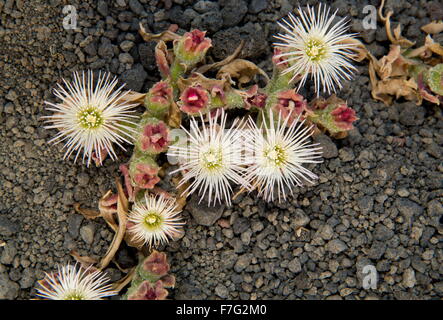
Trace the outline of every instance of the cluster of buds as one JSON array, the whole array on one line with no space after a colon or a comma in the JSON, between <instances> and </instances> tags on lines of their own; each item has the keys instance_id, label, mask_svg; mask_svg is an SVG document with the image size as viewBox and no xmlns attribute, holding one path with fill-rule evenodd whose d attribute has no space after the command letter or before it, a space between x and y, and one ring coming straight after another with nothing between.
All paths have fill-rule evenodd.
<instances>
[{"instance_id":1,"label":"cluster of buds","mask_svg":"<svg viewBox=\"0 0 443 320\"><path fill-rule=\"evenodd\" d=\"M320 128L326 130L334 135L353 129L353 122L358 119L354 110L346 105L347 103L334 95L327 99L320 98L313 101L306 109L306 118L311 122L315 124Z\"/></svg>"},{"instance_id":2,"label":"cluster of buds","mask_svg":"<svg viewBox=\"0 0 443 320\"><path fill-rule=\"evenodd\" d=\"M168 293L167 288L173 288L175 285L175 277L168 274L170 267L165 253L162 253L154 250L148 257L141 261L137 267L130 287L125 297L128 300L166 300Z\"/></svg>"}]
</instances>

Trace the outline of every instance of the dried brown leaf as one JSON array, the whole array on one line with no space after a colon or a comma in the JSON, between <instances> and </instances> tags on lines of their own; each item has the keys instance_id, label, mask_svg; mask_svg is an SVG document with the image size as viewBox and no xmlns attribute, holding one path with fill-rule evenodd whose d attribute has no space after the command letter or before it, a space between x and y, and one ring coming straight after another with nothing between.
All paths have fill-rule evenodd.
<instances>
[{"instance_id":1,"label":"dried brown leaf","mask_svg":"<svg viewBox=\"0 0 443 320\"><path fill-rule=\"evenodd\" d=\"M75 203L73 206L76 212L80 213L81 214L87 219L94 219L101 216L100 212L95 210L83 208L81 208L81 203Z\"/></svg>"},{"instance_id":2,"label":"dried brown leaf","mask_svg":"<svg viewBox=\"0 0 443 320\"><path fill-rule=\"evenodd\" d=\"M127 216L129 203L122 186L118 178L117 177L116 182L118 193L117 211L118 223L118 229L106 254L104 258L100 262L98 267L102 270L111 262L115 255L125 235L126 231Z\"/></svg>"},{"instance_id":3,"label":"dried brown leaf","mask_svg":"<svg viewBox=\"0 0 443 320\"><path fill-rule=\"evenodd\" d=\"M245 42L242 40L239 45L233 53L221 61L215 63L204 65L200 67L195 71L198 73L202 73L202 74L210 70L218 69L219 68L223 66L228 64L237 58L244 46Z\"/></svg>"},{"instance_id":4,"label":"dried brown leaf","mask_svg":"<svg viewBox=\"0 0 443 320\"><path fill-rule=\"evenodd\" d=\"M222 79L226 77L238 79L240 86L249 82L253 79L255 75L260 74L264 76L267 82L269 82L269 78L267 74L260 68L252 62L242 59L237 59L224 66L218 71L217 76L218 79Z\"/></svg>"},{"instance_id":5,"label":"dried brown leaf","mask_svg":"<svg viewBox=\"0 0 443 320\"><path fill-rule=\"evenodd\" d=\"M178 78L177 85L180 91L184 91L187 88L193 86L201 86L203 89L210 90L214 87L218 87L226 90L229 85L228 81L224 79L213 79L205 77L202 73L194 72L187 78Z\"/></svg>"},{"instance_id":6,"label":"dried brown leaf","mask_svg":"<svg viewBox=\"0 0 443 320\"><path fill-rule=\"evenodd\" d=\"M82 256L75 250L71 250L70 254L76 261L80 263L82 267L86 269L92 265L96 264L98 262L97 259L87 256Z\"/></svg>"},{"instance_id":7,"label":"dried brown leaf","mask_svg":"<svg viewBox=\"0 0 443 320\"><path fill-rule=\"evenodd\" d=\"M171 25L169 29L165 31L158 34L154 34L147 32L145 28L143 27L142 23L139 24L140 30L139 28L139 33L146 42L153 41L163 41L167 42L177 40L181 38L182 37L174 32L176 30L175 25Z\"/></svg>"},{"instance_id":8,"label":"dried brown leaf","mask_svg":"<svg viewBox=\"0 0 443 320\"><path fill-rule=\"evenodd\" d=\"M116 282L112 285L114 291L119 292L131 282L135 274L135 268L132 268L123 278Z\"/></svg>"},{"instance_id":9,"label":"dried brown leaf","mask_svg":"<svg viewBox=\"0 0 443 320\"><path fill-rule=\"evenodd\" d=\"M437 34L443 31L443 21L434 21L421 27L421 30L429 34Z\"/></svg>"},{"instance_id":10,"label":"dried brown leaf","mask_svg":"<svg viewBox=\"0 0 443 320\"><path fill-rule=\"evenodd\" d=\"M129 90L129 91L125 92L127 93L117 101L120 102L122 101L131 104L143 104L146 94L144 94Z\"/></svg>"},{"instance_id":11,"label":"dried brown leaf","mask_svg":"<svg viewBox=\"0 0 443 320\"><path fill-rule=\"evenodd\" d=\"M170 104L169 115L167 121L167 123L170 127L175 128L179 128L181 124L182 116L182 114L180 110L175 101L172 101L171 106Z\"/></svg>"}]
</instances>

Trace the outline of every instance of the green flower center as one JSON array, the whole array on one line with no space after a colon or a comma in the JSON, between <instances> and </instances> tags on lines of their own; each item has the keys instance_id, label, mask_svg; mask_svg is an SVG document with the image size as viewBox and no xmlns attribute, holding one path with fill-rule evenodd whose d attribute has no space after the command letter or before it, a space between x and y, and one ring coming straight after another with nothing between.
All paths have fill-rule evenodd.
<instances>
[{"instance_id":1,"label":"green flower center","mask_svg":"<svg viewBox=\"0 0 443 320\"><path fill-rule=\"evenodd\" d=\"M64 300L85 300L85 297L81 294L77 292L72 292L67 295L66 296Z\"/></svg>"},{"instance_id":2,"label":"green flower center","mask_svg":"<svg viewBox=\"0 0 443 320\"><path fill-rule=\"evenodd\" d=\"M277 145L273 147L266 150L265 149L264 155L269 162L274 165L278 167L283 165L286 161L287 159L286 152L279 146Z\"/></svg>"},{"instance_id":3,"label":"green flower center","mask_svg":"<svg viewBox=\"0 0 443 320\"><path fill-rule=\"evenodd\" d=\"M203 164L206 169L213 170L219 169L222 165L222 154L221 150L210 150L204 153L202 158L203 160Z\"/></svg>"},{"instance_id":4,"label":"green flower center","mask_svg":"<svg viewBox=\"0 0 443 320\"><path fill-rule=\"evenodd\" d=\"M154 229L158 228L161 224L163 220L161 216L157 213L155 212L151 212L147 214L144 219L144 225L149 229Z\"/></svg>"},{"instance_id":5,"label":"green flower center","mask_svg":"<svg viewBox=\"0 0 443 320\"><path fill-rule=\"evenodd\" d=\"M103 115L102 117L102 112L96 108L91 106L88 106L78 113L78 119L81 126L86 129L95 129L101 126L104 122Z\"/></svg>"},{"instance_id":6,"label":"green flower center","mask_svg":"<svg viewBox=\"0 0 443 320\"><path fill-rule=\"evenodd\" d=\"M318 61L322 60L325 56L327 51L324 42L317 39L311 39L306 42L305 47L305 52L311 61Z\"/></svg>"}]
</instances>

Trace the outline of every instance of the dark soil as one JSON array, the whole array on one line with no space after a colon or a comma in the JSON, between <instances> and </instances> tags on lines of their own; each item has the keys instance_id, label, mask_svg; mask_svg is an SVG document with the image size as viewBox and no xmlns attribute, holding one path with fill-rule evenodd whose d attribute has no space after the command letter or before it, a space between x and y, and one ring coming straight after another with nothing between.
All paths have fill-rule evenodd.
<instances>
[{"instance_id":1,"label":"dark soil","mask_svg":"<svg viewBox=\"0 0 443 320\"><path fill-rule=\"evenodd\" d=\"M185 237L165 247L178 285L171 295L175 299L435 299L443 298L443 223L443 167L442 163L443 125L441 110L429 104L417 107L414 103L400 101L389 107L371 98L367 64L359 64L359 73L338 95L356 110L360 119L347 139L337 141L322 135L319 139L325 148L325 162L312 168L321 178L315 186L294 190L295 196L285 203L264 203L253 194L240 197L231 208L219 207L210 211L197 205L192 197L184 213L187 224ZM51 146L46 143L55 132L43 129L44 100L54 100L51 90L62 77L70 78L73 71L86 69L107 70L118 76L132 90L144 91L160 78L154 64L153 43L144 43L138 33L139 22L152 32L164 31L172 23L179 24L181 32L194 28L206 29L214 44L209 55L218 60L233 52L241 39L248 40L241 57L250 59L269 72L272 37L278 30L275 21L308 1L272 0L174 1L142 0L90 1L85 0L0 0L0 240L7 242L0 250L0 299L28 299L35 296L35 282L59 263L72 261L69 251L76 248L80 254L99 258L105 253L114 233L101 221L87 221L71 207L76 201L96 209L98 198L113 186L119 163L107 159L103 168L87 167L71 160L64 161L61 146ZM443 16L440 1L397 1L387 1L387 7L394 9L393 24L402 23L404 36L420 44L425 41L420 26ZM342 15L351 17L353 32L360 32L362 40L377 57L387 53L389 46L384 28L380 20L376 30L363 30L362 25L364 1L337 0L330 4ZM374 265L379 273L377 289L363 289L362 270L365 265ZM63 28L63 7L69 3L77 8L78 28L70 31ZM122 267L134 265L134 252L122 247L117 258ZM202 216L207 214L228 220L230 227L222 227L216 222L209 226L200 225ZM108 270L115 281L123 274L112 264ZM301 225L306 229L299 237L294 231ZM128 155L121 153L120 162L128 161ZM304 92L313 92L308 86Z\"/></svg>"}]
</instances>

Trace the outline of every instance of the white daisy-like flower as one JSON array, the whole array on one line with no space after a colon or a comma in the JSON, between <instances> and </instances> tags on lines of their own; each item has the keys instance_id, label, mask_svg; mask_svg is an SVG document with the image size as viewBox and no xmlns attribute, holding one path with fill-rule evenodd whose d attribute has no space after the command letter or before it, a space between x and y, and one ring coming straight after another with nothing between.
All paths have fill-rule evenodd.
<instances>
[{"instance_id":1,"label":"white daisy-like flower","mask_svg":"<svg viewBox=\"0 0 443 320\"><path fill-rule=\"evenodd\" d=\"M130 225L128 229L133 236L135 241L140 241L150 246L148 247L156 246L168 242L170 237L172 239L183 232L182 227L185 223L181 221L179 214L181 211L177 210L177 206L175 200L172 198L166 198L164 195L156 196L151 195L147 196L145 195L144 201L136 202L131 212L129 213L128 218Z\"/></svg>"},{"instance_id":2,"label":"white daisy-like flower","mask_svg":"<svg viewBox=\"0 0 443 320\"><path fill-rule=\"evenodd\" d=\"M322 153L319 144L310 144L309 139L312 134L312 130L313 126L307 127L304 126L304 120L299 122L300 116L287 128L289 116L283 121L280 114L277 121L274 121L273 112L269 111L269 125L265 120L259 129L251 117L249 120L249 131L247 134L249 143L246 145L249 149L251 165L247 169L245 178L253 187L258 189L259 195L263 197L266 201L274 201L274 191L276 191L278 196L279 201L286 199L286 188L292 193L293 186L303 186L303 179L311 183L318 177L313 173L302 166L306 163L318 163L322 162L321 157Z\"/></svg>"},{"instance_id":3,"label":"white daisy-like flower","mask_svg":"<svg viewBox=\"0 0 443 320\"><path fill-rule=\"evenodd\" d=\"M309 73L314 82L315 90L318 96L320 91L331 93L336 91L336 87L341 88L341 81L345 79L350 80L356 69L351 63L352 56L355 55L355 45L343 42L344 40L355 37L355 34L345 34L349 27L345 17L335 24L333 24L337 11L330 15L330 9L326 6L319 4L317 14L313 8L307 6L307 13L298 8L300 18L296 18L290 13L287 18L278 23L287 33L273 36L283 42L273 43L278 48L282 49L283 52L277 56L285 59L281 63L288 62L288 67L283 71L284 73L293 72L292 82L297 77L301 77L298 89L303 86Z\"/></svg>"},{"instance_id":4,"label":"white daisy-like flower","mask_svg":"<svg viewBox=\"0 0 443 320\"><path fill-rule=\"evenodd\" d=\"M87 269L77 268L77 264L73 266L69 264L58 268L58 272L47 274L46 272L46 277L41 281L39 281L40 286L37 290L37 295L43 298L51 300L102 300L102 298L112 296L118 293L112 289L112 285L108 284L109 278L102 272L98 270L91 271L89 266Z\"/></svg>"},{"instance_id":5,"label":"white daisy-like flower","mask_svg":"<svg viewBox=\"0 0 443 320\"><path fill-rule=\"evenodd\" d=\"M209 121L207 125L203 124L201 128L195 118L190 118L190 129L188 132L183 126L182 129L187 133L188 142L186 146L172 145L169 149L169 156L177 157L179 162L179 169L170 173L173 174L182 170L183 176L178 186L179 187L187 182L192 181L183 193L187 195L194 193L197 189L201 198L200 201L208 194L208 204L219 202L220 204L223 198L229 206L231 203L232 183L246 186L247 182L243 178L244 167L242 162L243 140L242 128L245 125L236 119L230 129L225 129L227 115L222 109L217 111L217 115L209 117ZM203 123L203 116L200 115L201 119Z\"/></svg>"},{"instance_id":6,"label":"white daisy-like flower","mask_svg":"<svg viewBox=\"0 0 443 320\"><path fill-rule=\"evenodd\" d=\"M132 121L138 116L132 114L136 105L125 102L123 98L130 92L122 92L124 85L115 90L118 81L116 77L112 78L109 73L100 73L95 84L93 74L90 69L87 74L75 72L73 76L74 80L70 83L63 79L66 88L59 84L57 89L54 89L54 95L60 99L60 103L44 102L48 105L47 110L54 111L53 115L41 117L51 124L44 127L47 129L59 129L58 134L48 142L53 143L64 142L65 153L64 159L69 157L75 152L75 162L83 150L83 162L87 159L87 166L93 157L101 163L108 153L113 160L117 158L113 147L113 143L125 150L121 143L132 143L131 133L136 131L132 128L137 125Z\"/></svg>"}]
</instances>

